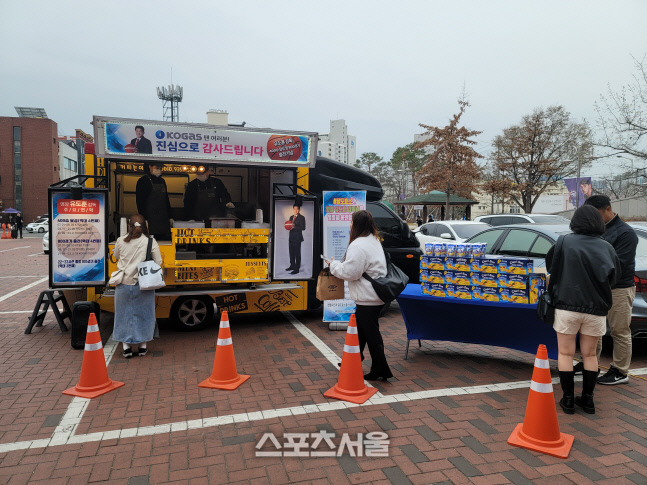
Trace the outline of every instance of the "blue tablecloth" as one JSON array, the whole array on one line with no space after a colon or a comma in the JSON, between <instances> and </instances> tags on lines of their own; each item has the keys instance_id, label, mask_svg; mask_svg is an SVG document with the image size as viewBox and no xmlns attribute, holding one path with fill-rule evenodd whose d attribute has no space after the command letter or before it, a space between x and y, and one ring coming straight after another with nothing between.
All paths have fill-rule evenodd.
<instances>
[{"instance_id":1,"label":"blue tablecloth","mask_svg":"<svg viewBox=\"0 0 647 485\"><path fill-rule=\"evenodd\" d=\"M556 333L551 326L544 323L536 315L536 304L525 304L490 302L434 297L422 294L420 284L409 284L397 299L404 318L407 331L407 339L434 340L474 343L508 348L536 354L539 344L546 344L549 358L556 359L558 354Z\"/></svg>"}]
</instances>

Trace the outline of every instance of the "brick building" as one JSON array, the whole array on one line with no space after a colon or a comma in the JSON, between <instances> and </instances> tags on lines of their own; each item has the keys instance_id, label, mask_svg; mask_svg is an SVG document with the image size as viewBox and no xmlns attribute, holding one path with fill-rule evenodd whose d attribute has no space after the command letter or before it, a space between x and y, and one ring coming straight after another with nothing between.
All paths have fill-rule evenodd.
<instances>
[{"instance_id":1,"label":"brick building","mask_svg":"<svg viewBox=\"0 0 647 485\"><path fill-rule=\"evenodd\" d=\"M59 180L59 159L57 123L46 118L11 117L0 117L0 211L12 207L22 212L25 223L31 222L36 217L48 212L47 187Z\"/></svg>"}]
</instances>

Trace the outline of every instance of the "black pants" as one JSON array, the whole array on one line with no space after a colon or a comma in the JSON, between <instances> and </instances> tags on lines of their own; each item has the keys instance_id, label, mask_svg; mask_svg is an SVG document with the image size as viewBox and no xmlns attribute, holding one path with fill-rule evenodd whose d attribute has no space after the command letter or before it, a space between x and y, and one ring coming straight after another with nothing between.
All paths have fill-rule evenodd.
<instances>
[{"instance_id":1,"label":"black pants","mask_svg":"<svg viewBox=\"0 0 647 485\"><path fill-rule=\"evenodd\" d=\"M379 328L379 315L383 305L370 306L357 305L356 310L356 321L358 329L358 335L360 347L360 352L363 356L363 350L367 344L371 358L371 373L379 377L384 377L388 378L393 377L389 367L385 356L383 340Z\"/></svg>"},{"instance_id":2,"label":"black pants","mask_svg":"<svg viewBox=\"0 0 647 485\"><path fill-rule=\"evenodd\" d=\"M295 242L289 241L289 251L290 267L294 270L300 270L301 262L301 247L302 241L293 241Z\"/></svg>"},{"instance_id":3,"label":"black pants","mask_svg":"<svg viewBox=\"0 0 647 485\"><path fill-rule=\"evenodd\" d=\"M19 236L22 240L23 236L23 230L22 226L18 228L17 227L18 234L19 232Z\"/></svg>"}]
</instances>

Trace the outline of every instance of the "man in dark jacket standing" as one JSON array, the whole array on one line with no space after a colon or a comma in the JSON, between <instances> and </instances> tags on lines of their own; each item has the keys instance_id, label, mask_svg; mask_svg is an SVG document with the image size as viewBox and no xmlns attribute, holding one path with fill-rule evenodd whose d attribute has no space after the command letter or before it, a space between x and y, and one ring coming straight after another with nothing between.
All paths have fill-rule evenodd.
<instances>
[{"instance_id":1,"label":"man in dark jacket standing","mask_svg":"<svg viewBox=\"0 0 647 485\"><path fill-rule=\"evenodd\" d=\"M289 234L289 253L290 265L285 271L291 271L292 275L299 273L301 264L301 245L304 240L303 233L306 229L306 221L304 216L300 212L300 206L294 203L293 208L293 214L289 220L292 224Z\"/></svg>"},{"instance_id":2,"label":"man in dark jacket standing","mask_svg":"<svg viewBox=\"0 0 647 485\"><path fill-rule=\"evenodd\" d=\"M633 303L636 291L634 279L636 250L638 242L638 238L633 229L612 211L611 204L609 197L604 195L594 195L586 200L585 204L595 207L601 214L606 226L606 230L602 238L611 244L615 250L621 265L621 272L612 291L612 306L607 316L611 336L613 340L613 359L609 371L598 379L598 384L609 385L628 383L628 372L632 355L632 340L630 327ZM598 362L600 357L602 348L602 338L598 342L597 352Z\"/></svg>"},{"instance_id":3,"label":"man in dark jacket standing","mask_svg":"<svg viewBox=\"0 0 647 485\"><path fill-rule=\"evenodd\" d=\"M15 220L16 226L16 228L19 234L20 239L24 238L23 237L23 219L21 215L21 213L18 213Z\"/></svg>"}]
</instances>

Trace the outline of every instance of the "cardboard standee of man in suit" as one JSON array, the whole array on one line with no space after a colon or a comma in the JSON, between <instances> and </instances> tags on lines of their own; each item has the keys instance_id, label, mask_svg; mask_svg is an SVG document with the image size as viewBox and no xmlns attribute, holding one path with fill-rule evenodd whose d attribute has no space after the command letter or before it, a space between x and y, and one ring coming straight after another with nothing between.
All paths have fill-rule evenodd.
<instances>
[{"instance_id":1,"label":"cardboard standee of man in suit","mask_svg":"<svg viewBox=\"0 0 647 485\"><path fill-rule=\"evenodd\" d=\"M304 216L300 212L300 206L294 203L293 208L293 215L290 217L288 222L292 224L289 230L289 253L290 265L285 271L291 271L291 274L295 274L299 273L301 264L301 245L304 240L303 232L306 228L306 221Z\"/></svg>"},{"instance_id":2,"label":"cardboard standee of man in suit","mask_svg":"<svg viewBox=\"0 0 647 485\"><path fill-rule=\"evenodd\" d=\"M131 144L135 149L136 153L152 154L152 146L151 141L144 137L144 127L141 125L137 125L135 128L136 138L131 139Z\"/></svg>"}]
</instances>

